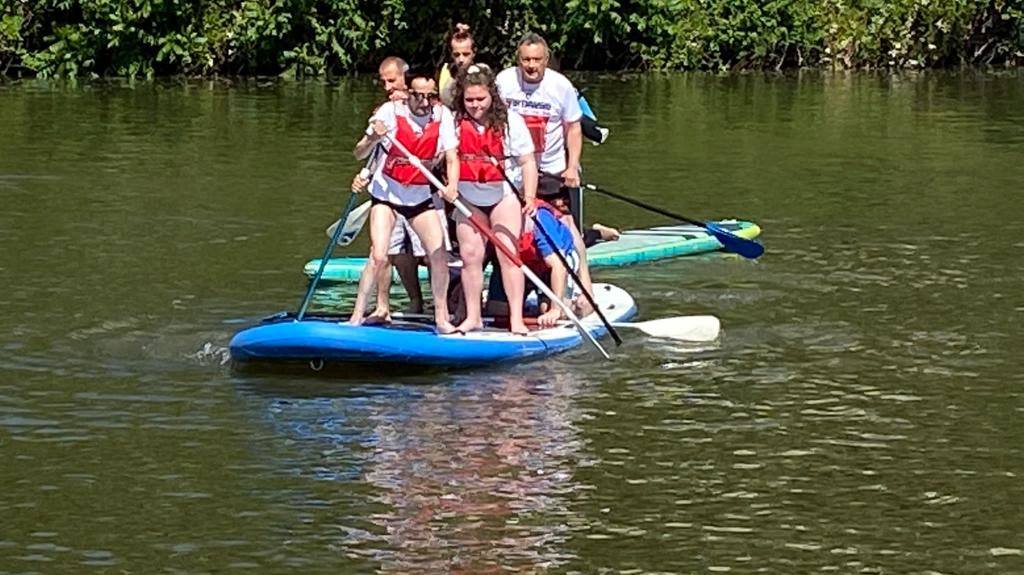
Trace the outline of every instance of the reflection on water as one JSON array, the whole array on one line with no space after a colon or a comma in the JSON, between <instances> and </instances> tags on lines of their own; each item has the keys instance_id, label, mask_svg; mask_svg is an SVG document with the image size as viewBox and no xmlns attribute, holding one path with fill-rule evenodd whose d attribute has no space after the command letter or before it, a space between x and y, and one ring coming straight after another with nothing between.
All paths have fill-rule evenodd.
<instances>
[{"instance_id":1,"label":"reflection on water","mask_svg":"<svg viewBox=\"0 0 1024 575\"><path fill-rule=\"evenodd\" d=\"M320 253L357 165L347 154L377 96L371 81L319 84L0 85L0 513L0 572L429 572L688 573L699 572L1024 573L1021 475L1024 471L1019 320L1024 311L1020 182L1024 180L1024 87L1020 73L965 73L640 76L628 82L590 77L588 96L613 134L608 144L586 148L587 177L602 186L695 218L741 216L762 224L768 252L757 263L723 254L597 272L598 278L631 290L642 320L710 312L722 318L723 336L712 346L694 346L629 334L608 363L583 350L541 362L468 372L413 373L399 379L372 370L332 377L234 373L222 362L233 332L274 312L297 309L306 285L301 266ZM631 228L664 222L658 217L598 196L587 202L589 219ZM318 291L312 309L345 314L353 288L335 285ZM364 255L365 236L343 253Z\"/></svg>"},{"instance_id":2,"label":"reflection on water","mask_svg":"<svg viewBox=\"0 0 1024 575\"><path fill-rule=\"evenodd\" d=\"M331 545L346 556L373 560L382 572L530 572L541 566L556 568L572 557L563 546L572 524L581 522L568 504L580 495L573 471L581 462L581 439L575 422L582 416L573 399L581 385L570 372L539 367L530 374L492 374L454 377L449 383L437 385L358 386L340 389L337 397L268 396L270 418L276 430L291 441L299 473L312 479L334 482L345 492L365 494L363 498L350 497L345 506L363 511L351 514Z\"/></svg>"}]
</instances>

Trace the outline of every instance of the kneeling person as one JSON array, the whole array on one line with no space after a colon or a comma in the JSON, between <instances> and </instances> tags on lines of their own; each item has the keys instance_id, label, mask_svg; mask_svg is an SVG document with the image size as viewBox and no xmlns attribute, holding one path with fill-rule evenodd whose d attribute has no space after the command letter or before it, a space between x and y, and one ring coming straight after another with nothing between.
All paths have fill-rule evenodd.
<instances>
[{"instance_id":1,"label":"kneeling person","mask_svg":"<svg viewBox=\"0 0 1024 575\"><path fill-rule=\"evenodd\" d=\"M536 222L528 217L524 222L518 246L518 253L523 262L546 283L550 286L553 293L563 296L566 305L575 306L578 313L583 313L590 307L583 305L585 301L580 288L590 290L590 286L577 286L569 277L569 273L556 251L561 252L574 271L578 272L580 259L575 249L572 231L560 218L561 214L557 208L541 200L535 200L536 212ZM500 278L493 273L489 284L487 312L494 315L505 315L510 311ZM561 307L546 300L538 293L540 314L537 319L539 327L552 327L565 317ZM546 235L535 227L539 224L546 231Z\"/></svg>"}]
</instances>

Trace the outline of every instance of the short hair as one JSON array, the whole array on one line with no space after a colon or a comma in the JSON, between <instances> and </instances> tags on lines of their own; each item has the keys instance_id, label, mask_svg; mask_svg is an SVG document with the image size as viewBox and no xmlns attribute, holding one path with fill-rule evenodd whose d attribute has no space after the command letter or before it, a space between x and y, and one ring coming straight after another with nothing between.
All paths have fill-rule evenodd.
<instances>
[{"instance_id":1,"label":"short hair","mask_svg":"<svg viewBox=\"0 0 1024 575\"><path fill-rule=\"evenodd\" d=\"M548 45L544 38L535 32L528 32L523 35L517 45L517 50L523 46L539 44L543 46L546 56L550 56L550 50Z\"/></svg>"},{"instance_id":2,"label":"short hair","mask_svg":"<svg viewBox=\"0 0 1024 575\"><path fill-rule=\"evenodd\" d=\"M413 81L417 79L423 79L431 81L435 81L433 72L423 67L419 67L409 68L408 66L404 73L404 77L407 88L411 89Z\"/></svg>"},{"instance_id":3,"label":"short hair","mask_svg":"<svg viewBox=\"0 0 1024 575\"><path fill-rule=\"evenodd\" d=\"M379 66L379 71L389 67L394 66L398 69L399 73L404 74L408 72L409 66L405 60L396 56L389 56L382 60Z\"/></svg>"}]
</instances>

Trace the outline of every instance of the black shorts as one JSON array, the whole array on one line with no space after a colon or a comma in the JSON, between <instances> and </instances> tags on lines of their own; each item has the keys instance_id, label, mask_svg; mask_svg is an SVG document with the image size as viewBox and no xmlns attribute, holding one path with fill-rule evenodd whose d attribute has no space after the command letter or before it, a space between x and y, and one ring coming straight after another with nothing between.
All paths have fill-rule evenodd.
<instances>
[{"instance_id":1,"label":"black shorts","mask_svg":"<svg viewBox=\"0 0 1024 575\"><path fill-rule=\"evenodd\" d=\"M417 216L429 210L433 209L433 201L429 198L423 202L412 206L396 204L371 196L372 205L384 204L408 220L412 220Z\"/></svg>"}]
</instances>

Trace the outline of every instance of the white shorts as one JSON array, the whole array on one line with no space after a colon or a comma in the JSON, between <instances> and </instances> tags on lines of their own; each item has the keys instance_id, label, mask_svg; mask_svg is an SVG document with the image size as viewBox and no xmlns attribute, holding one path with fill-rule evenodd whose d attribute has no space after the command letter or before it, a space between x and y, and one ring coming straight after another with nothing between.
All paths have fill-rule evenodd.
<instances>
[{"instance_id":1,"label":"white shorts","mask_svg":"<svg viewBox=\"0 0 1024 575\"><path fill-rule=\"evenodd\" d=\"M405 253L410 253L417 257L421 257L425 256L425 251L419 238L406 218L396 213L396 219L389 245L388 255L395 255Z\"/></svg>"},{"instance_id":2,"label":"white shorts","mask_svg":"<svg viewBox=\"0 0 1024 575\"><path fill-rule=\"evenodd\" d=\"M424 257L426 253L419 236L416 234L408 220L402 215L395 213L396 220L390 240L388 252L388 256L404 253L411 253L416 257ZM445 240L444 249L452 251L448 241L448 223L444 208L443 201L435 194L433 198L434 210L442 225L442 230Z\"/></svg>"}]
</instances>

